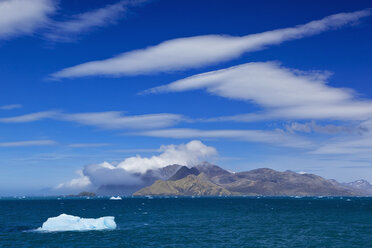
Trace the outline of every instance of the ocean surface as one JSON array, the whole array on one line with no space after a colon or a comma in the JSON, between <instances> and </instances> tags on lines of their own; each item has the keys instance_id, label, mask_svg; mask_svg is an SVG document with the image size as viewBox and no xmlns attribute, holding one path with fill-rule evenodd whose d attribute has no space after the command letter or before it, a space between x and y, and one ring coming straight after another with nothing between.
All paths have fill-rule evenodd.
<instances>
[{"instance_id":1,"label":"ocean surface","mask_svg":"<svg viewBox=\"0 0 372 248\"><path fill-rule=\"evenodd\" d=\"M0 247L155 247L191 247L195 248L206 247L313 247L343 247L347 248L358 247L372 247L372 198L319 198L307 197L303 198L241 197L231 198L124 198L120 200L110 200L106 198L77 198L73 199L65 198L0 198ZM90 231L42 232L35 231L50 217L58 216L63 213L86 218L96 218L106 216L114 216L117 226L116 230Z\"/></svg>"}]
</instances>

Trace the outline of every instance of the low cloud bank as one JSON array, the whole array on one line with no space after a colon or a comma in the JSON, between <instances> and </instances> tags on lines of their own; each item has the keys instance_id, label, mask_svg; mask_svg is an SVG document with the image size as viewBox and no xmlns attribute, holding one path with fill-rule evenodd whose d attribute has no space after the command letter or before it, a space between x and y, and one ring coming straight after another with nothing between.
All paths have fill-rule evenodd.
<instances>
[{"instance_id":1,"label":"low cloud bank","mask_svg":"<svg viewBox=\"0 0 372 248\"><path fill-rule=\"evenodd\" d=\"M82 190L95 187L96 188L107 185L112 185L133 186L146 184L146 180L153 180L154 176L153 174L149 174L150 171L155 171L164 167L175 164L184 165L195 165L208 158L217 155L217 150L213 147L207 146L197 139L184 144L174 145L165 145L160 147L161 154L150 157L142 157L138 155L136 156L127 158L116 165L106 162L99 164L94 164L85 166L81 173L79 178L72 179L71 181L59 184L55 189L62 190L69 190L71 191Z\"/></svg>"}]
</instances>

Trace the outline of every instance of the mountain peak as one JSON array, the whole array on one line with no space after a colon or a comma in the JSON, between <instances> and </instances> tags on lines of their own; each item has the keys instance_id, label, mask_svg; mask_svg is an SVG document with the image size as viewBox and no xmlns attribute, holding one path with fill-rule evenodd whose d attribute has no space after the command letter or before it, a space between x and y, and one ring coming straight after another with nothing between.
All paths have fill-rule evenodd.
<instances>
[{"instance_id":1,"label":"mountain peak","mask_svg":"<svg viewBox=\"0 0 372 248\"><path fill-rule=\"evenodd\" d=\"M194 167L200 172L203 172L207 177L211 178L217 176L227 175L231 174L231 173L227 171L216 165L211 164L207 162L204 162Z\"/></svg>"},{"instance_id":2,"label":"mountain peak","mask_svg":"<svg viewBox=\"0 0 372 248\"><path fill-rule=\"evenodd\" d=\"M348 183L348 185L359 188L372 188L372 184L369 182L363 179L361 179Z\"/></svg>"}]
</instances>

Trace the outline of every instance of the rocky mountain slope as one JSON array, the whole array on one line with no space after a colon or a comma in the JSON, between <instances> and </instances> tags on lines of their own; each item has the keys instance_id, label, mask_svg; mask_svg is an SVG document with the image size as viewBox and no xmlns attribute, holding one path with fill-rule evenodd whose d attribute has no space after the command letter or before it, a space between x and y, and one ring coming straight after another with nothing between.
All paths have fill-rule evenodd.
<instances>
[{"instance_id":1,"label":"rocky mountain slope","mask_svg":"<svg viewBox=\"0 0 372 248\"><path fill-rule=\"evenodd\" d=\"M290 171L280 172L267 168L263 168L245 172L231 173L228 175L219 175L211 178L210 180L219 185L231 191L237 192L243 195L249 195L253 194L258 195L268 195L275 196L294 195L298 196L315 195L354 195L353 191L345 188L340 185L335 184L319 176L312 174L300 174Z\"/></svg>"},{"instance_id":2,"label":"rocky mountain slope","mask_svg":"<svg viewBox=\"0 0 372 248\"><path fill-rule=\"evenodd\" d=\"M190 174L183 178L175 181L171 180L166 181L164 180L160 180L156 181L153 185L144 188L132 194L136 196L151 195L164 195L181 196L179 195L188 196L207 196L211 195L216 196L228 196L233 195L233 193L224 188L213 183L209 181L207 177L204 173L200 173L198 176Z\"/></svg>"}]
</instances>

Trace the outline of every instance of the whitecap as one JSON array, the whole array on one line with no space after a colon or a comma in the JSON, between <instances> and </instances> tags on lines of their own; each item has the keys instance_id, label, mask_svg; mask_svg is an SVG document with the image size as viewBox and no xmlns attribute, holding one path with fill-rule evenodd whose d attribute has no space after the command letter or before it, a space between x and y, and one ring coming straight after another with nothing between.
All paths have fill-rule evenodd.
<instances>
[{"instance_id":1,"label":"whitecap","mask_svg":"<svg viewBox=\"0 0 372 248\"><path fill-rule=\"evenodd\" d=\"M81 217L64 214L62 214L56 217L50 217L43 223L42 227L39 227L36 231L54 232L63 231L80 231L101 230L109 230L116 229L116 223L113 216L109 216L97 218L81 218Z\"/></svg>"}]
</instances>

